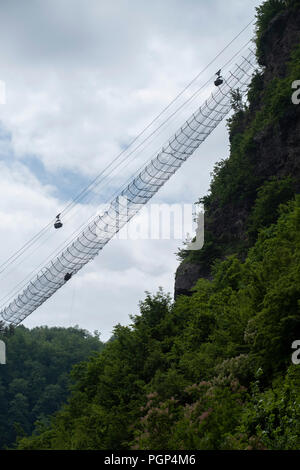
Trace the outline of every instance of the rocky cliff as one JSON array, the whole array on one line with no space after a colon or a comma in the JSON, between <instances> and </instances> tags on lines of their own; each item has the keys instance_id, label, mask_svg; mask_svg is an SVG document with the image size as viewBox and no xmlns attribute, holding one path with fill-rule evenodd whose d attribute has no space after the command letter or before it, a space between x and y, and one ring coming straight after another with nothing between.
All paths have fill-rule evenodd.
<instances>
[{"instance_id":1,"label":"rocky cliff","mask_svg":"<svg viewBox=\"0 0 300 470\"><path fill-rule=\"evenodd\" d=\"M182 294L188 295L199 277L212 278L212 267L216 259L223 259L232 254L237 254L242 258L253 242L251 235L251 222L253 226L253 213L259 194L266 192L266 185L275 180L273 192L285 193L278 197L278 203L283 202L291 196L290 192L300 192L300 145L299 141L300 131L300 106L292 103L292 81L297 78L296 68L299 63L300 25L300 9L298 4L292 8L281 11L274 16L265 29L260 32L257 41L257 52L259 68L249 89L248 104L240 108L228 122L231 149L229 158L217 164L211 185L210 194L202 199L206 209L205 224L205 246L200 252L192 253L181 251L182 261L177 270L175 281L175 297ZM269 217L269 222L275 222L277 207L269 208L276 212ZM284 179L287 183L284 190L279 186Z\"/></svg>"}]
</instances>

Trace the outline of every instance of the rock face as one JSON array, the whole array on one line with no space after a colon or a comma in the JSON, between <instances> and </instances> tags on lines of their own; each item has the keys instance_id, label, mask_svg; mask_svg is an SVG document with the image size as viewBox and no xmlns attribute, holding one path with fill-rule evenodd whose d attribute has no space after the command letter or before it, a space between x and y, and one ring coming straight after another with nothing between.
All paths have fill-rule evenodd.
<instances>
[{"instance_id":1,"label":"rock face","mask_svg":"<svg viewBox=\"0 0 300 470\"><path fill-rule=\"evenodd\" d=\"M175 278L175 298L179 295L191 295L191 289L200 277L203 277L203 270L199 264L187 262L182 262L177 270Z\"/></svg>"},{"instance_id":2,"label":"rock face","mask_svg":"<svg viewBox=\"0 0 300 470\"><path fill-rule=\"evenodd\" d=\"M299 42L299 36L300 14L299 10L286 10L276 16L271 20L267 29L261 39L262 55L261 53L260 65L266 66L265 75L265 80L267 81L275 76L280 77L284 77L286 73L286 64L289 58L291 49Z\"/></svg>"},{"instance_id":3,"label":"rock face","mask_svg":"<svg viewBox=\"0 0 300 470\"><path fill-rule=\"evenodd\" d=\"M255 135L252 149L248 158L252 165L255 177L258 182L258 187L273 176L283 178L290 175L296 179L295 191L300 192L300 106L291 104L287 107L284 117L279 120L276 127L272 126L267 127ZM262 91L274 77L285 78L287 71L287 62L290 57L291 51L300 41L300 10L281 12L271 21L261 40L262 50L260 61L264 68L262 84ZM206 212L205 224L207 229L219 243L227 249L217 257L221 258L236 252L235 248L239 242L247 243L247 220L254 203L253 194L243 201L231 201L220 209L217 201L213 202ZM196 259L185 259L178 267L175 278L175 298L179 295L191 295L191 289L200 277L211 279L210 266ZM251 122L261 105L258 99L258 103L251 103L249 112L244 121L239 122L238 127L235 132L243 132Z\"/></svg>"}]
</instances>

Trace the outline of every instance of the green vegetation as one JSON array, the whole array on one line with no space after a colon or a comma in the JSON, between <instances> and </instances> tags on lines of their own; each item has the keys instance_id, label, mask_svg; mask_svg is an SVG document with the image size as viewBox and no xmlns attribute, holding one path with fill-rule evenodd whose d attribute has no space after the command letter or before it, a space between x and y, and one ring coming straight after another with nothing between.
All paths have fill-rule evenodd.
<instances>
[{"instance_id":1,"label":"green vegetation","mask_svg":"<svg viewBox=\"0 0 300 470\"><path fill-rule=\"evenodd\" d=\"M234 256L214 265L214 281L199 280L191 297L180 297L173 306L169 298L160 291L154 296L148 295L140 305L141 315L132 318L132 328L117 326L114 332L115 340L107 345L103 352L87 362L75 367L72 374L75 384L69 402L53 419L50 427L39 427L36 434L19 442L19 449L117 449L124 448L147 449L224 449L242 448L295 449L300 447L299 423L300 419L300 368L291 364L291 346L294 339L300 336L299 296L300 292L300 197L282 207L278 222L261 231L257 242L243 263Z\"/></svg>"},{"instance_id":2,"label":"green vegetation","mask_svg":"<svg viewBox=\"0 0 300 470\"><path fill-rule=\"evenodd\" d=\"M249 227L248 232L251 240L255 241L258 233L260 229L275 223L278 217L281 204L285 203L294 198L293 179L289 177L280 180L275 177L268 181L258 189L257 194L258 195L248 221Z\"/></svg>"},{"instance_id":3,"label":"green vegetation","mask_svg":"<svg viewBox=\"0 0 300 470\"><path fill-rule=\"evenodd\" d=\"M218 161L212 174L212 181L209 194L198 201L204 204L206 211L205 245L201 251L187 251L181 248L178 253L179 259L200 264L205 267L213 264L214 260L232 253L237 253L244 256L255 241L251 232L243 239L232 234L229 228L218 237L210 227L214 228L215 208L219 214L224 214L223 220L218 214L218 225L226 227L227 212L228 208L247 213L248 217L257 202L257 193L263 191L264 185L268 185L268 179L272 180L274 176L269 176L257 170L262 158L259 142L259 138L270 135L271 140L276 133L281 134L281 128L287 117L294 112L294 106L291 102L291 84L300 77L300 44L291 53L290 59L287 65L287 75L283 78L275 77L263 87L263 72L257 71L250 85L248 93L248 105L242 105L237 95L232 98L236 112L228 121L231 145L229 158ZM276 205L287 200L287 193L293 194L293 184L290 190L278 188L279 193L282 189L282 201L278 194L272 202L272 207L276 215L277 211ZM261 220L261 227L269 223L268 216L265 220ZM288 185L290 175L286 175L286 185ZM245 225L249 224L250 220L244 220ZM267 206L265 212L269 211ZM267 171L272 172L272 168ZM280 185L285 185L284 181Z\"/></svg>"},{"instance_id":4,"label":"green vegetation","mask_svg":"<svg viewBox=\"0 0 300 470\"><path fill-rule=\"evenodd\" d=\"M0 387L0 448L13 445L17 435L32 433L34 423L38 420L42 423L48 423L48 416L58 410L67 397L70 371L73 365L91 356L93 352L100 352L103 346L96 333L94 336L83 330L77 328L54 328L42 327L29 330L21 325L14 330L5 331L0 336L6 343L7 353L7 365L1 366Z\"/></svg>"}]
</instances>

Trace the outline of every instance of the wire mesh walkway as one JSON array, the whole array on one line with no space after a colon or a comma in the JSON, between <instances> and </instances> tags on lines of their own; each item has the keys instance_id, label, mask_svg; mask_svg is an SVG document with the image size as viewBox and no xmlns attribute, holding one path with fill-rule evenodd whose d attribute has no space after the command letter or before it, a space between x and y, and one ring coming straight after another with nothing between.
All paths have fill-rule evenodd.
<instances>
[{"instance_id":1,"label":"wire mesh walkway","mask_svg":"<svg viewBox=\"0 0 300 470\"><path fill-rule=\"evenodd\" d=\"M49 298L86 264L96 257L103 248L123 226L135 216L140 210L157 192L205 140L231 110L231 91L238 88L241 94L245 93L249 84L255 64L255 54L250 48L247 56L228 74L223 83L185 123L176 133L165 148L147 165L109 205L108 210L101 215L97 215L84 229L79 236L75 239L54 259L39 272L28 284L0 313L3 320L8 324L17 325L21 322Z\"/></svg>"}]
</instances>

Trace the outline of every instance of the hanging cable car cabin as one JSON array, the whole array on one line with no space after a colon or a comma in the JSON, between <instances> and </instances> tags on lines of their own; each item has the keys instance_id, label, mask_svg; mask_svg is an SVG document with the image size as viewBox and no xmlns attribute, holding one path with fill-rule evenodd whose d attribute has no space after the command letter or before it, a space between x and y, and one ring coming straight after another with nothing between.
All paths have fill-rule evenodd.
<instances>
[{"instance_id":1,"label":"hanging cable car cabin","mask_svg":"<svg viewBox=\"0 0 300 470\"><path fill-rule=\"evenodd\" d=\"M216 74L217 77L215 81L214 82L215 86L217 86L217 87L223 84L223 79L221 75L221 68Z\"/></svg>"},{"instance_id":2,"label":"hanging cable car cabin","mask_svg":"<svg viewBox=\"0 0 300 470\"><path fill-rule=\"evenodd\" d=\"M56 220L54 224L54 228L57 229L61 228L63 225L60 219L60 215L59 213L56 217Z\"/></svg>"}]
</instances>

